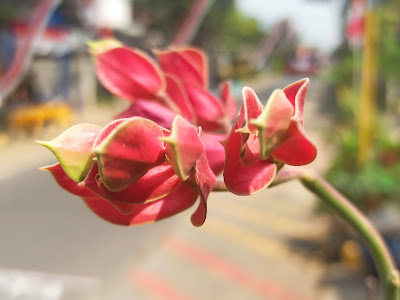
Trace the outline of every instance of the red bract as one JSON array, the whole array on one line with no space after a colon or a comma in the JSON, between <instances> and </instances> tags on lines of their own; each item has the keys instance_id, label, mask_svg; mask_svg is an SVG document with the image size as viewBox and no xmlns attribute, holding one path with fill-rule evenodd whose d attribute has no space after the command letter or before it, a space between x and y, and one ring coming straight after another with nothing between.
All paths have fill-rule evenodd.
<instances>
[{"instance_id":1,"label":"red bract","mask_svg":"<svg viewBox=\"0 0 400 300\"><path fill-rule=\"evenodd\" d=\"M133 103L128 109L120 114L117 118L124 118L139 116L153 121L165 128L170 129L175 115L181 115L194 126L201 126L206 140L206 152L213 171L217 174L222 171L224 160L224 150L218 143L226 137L217 133L230 127L230 123L236 114L236 103L231 91L231 85L226 82L221 86L220 99L209 92L208 58L203 51L192 47L182 47L165 50L155 50L154 52L158 59L159 64L151 57L142 51L126 47L115 41L109 40L91 44L92 52L97 62L97 74L103 85L116 95ZM208 138L209 133L214 137L212 139ZM212 152L217 155L211 156Z\"/></svg>"},{"instance_id":2,"label":"red bract","mask_svg":"<svg viewBox=\"0 0 400 300\"><path fill-rule=\"evenodd\" d=\"M116 95L131 102L131 106L115 120L103 128L88 124L75 125L51 142L40 142L55 154L60 163L42 169L50 171L60 186L75 195L82 197L88 207L105 220L122 225L135 225L157 221L176 214L192 206L199 197L199 204L191 219L192 225L199 226L204 223L207 212L207 199L216 183L216 175L223 170L226 187L235 194L246 195L267 187L273 180L277 171L282 164L301 165L311 162L316 157L316 149L305 133L303 127L303 107L309 81L305 79L292 84L282 90L274 91L264 108L251 88L243 88L243 105L229 134L230 123L236 114L236 105L229 82L220 86L220 99L209 92L208 58L200 49L186 47L155 51L159 64L150 56L140 50L128 48L115 41L103 41L91 45L97 64L97 74L103 85Z\"/></svg>"},{"instance_id":3,"label":"red bract","mask_svg":"<svg viewBox=\"0 0 400 300\"><path fill-rule=\"evenodd\" d=\"M112 41L105 42L92 44L92 52L97 62L97 74L103 85L116 95L133 103L131 107L121 115L128 117L138 115L150 119L156 122L160 121L164 123L171 118L165 118L162 110L153 110L153 103L156 102L169 109L172 113L181 115L192 124L200 126L206 131L217 131L225 129L227 124L235 117L236 103L230 92L230 84L224 84L221 88L221 100L209 92L208 58L201 50L191 47L172 48L167 50L154 50L160 65L151 57L140 50L126 47Z\"/></svg>"},{"instance_id":4,"label":"red bract","mask_svg":"<svg viewBox=\"0 0 400 300\"><path fill-rule=\"evenodd\" d=\"M105 48L106 52L95 49L93 53L96 58L97 68L97 75L102 84L114 94L124 99L131 101L142 98L154 98L161 97L165 92L165 80L159 67L147 54L137 49L133 50L124 46L119 46L109 49Z\"/></svg>"},{"instance_id":5,"label":"red bract","mask_svg":"<svg viewBox=\"0 0 400 300\"><path fill-rule=\"evenodd\" d=\"M92 152L96 155L99 167L101 179L106 187L110 190L115 192L123 190L138 180L151 169L161 164L165 161L165 151L163 143L160 138L164 137L164 129L152 121L138 117L134 117L124 121L118 120L111 123L105 127L93 144Z\"/></svg>"},{"instance_id":6,"label":"red bract","mask_svg":"<svg viewBox=\"0 0 400 300\"><path fill-rule=\"evenodd\" d=\"M68 130L54 140L43 144L48 145L62 145L57 147L52 146L51 150L55 153L60 163L42 169L50 171L60 186L70 192L83 198L87 205L99 216L113 223L124 225L133 225L153 222L176 214L193 205L196 200L200 195L200 203L192 218L192 223L196 226L202 225L206 217L206 204L207 198L215 183L216 179L208 163L204 145L201 138L195 127L178 115L173 122L171 133L150 120L139 117L115 120L102 129L88 124L78 125ZM79 156L84 158L76 161L80 175L78 180L74 180L68 173L71 164L62 163L72 161L77 155L69 149L77 149ZM72 141L68 149L63 141ZM78 138L88 136L87 132L91 132L90 138ZM92 160L96 154L97 160ZM81 174L85 175L84 181ZM167 157L169 162L165 162Z\"/></svg>"},{"instance_id":7,"label":"red bract","mask_svg":"<svg viewBox=\"0 0 400 300\"><path fill-rule=\"evenodd\" d=\"M315 158L317 153L316 148L306 135L303 128L303 109L305 97L309 83L309 79L303 79L281 90L274 91L268 101L266 107L262 106L254 91L249 88L243 88L243 104L235 124L224 144L226 157L224 169L224 178L227 188L235 194L244 195L250 194L266 187L271 183L277 171L278 164L303 165L312 162Z\"/></svg>"}]
</instances>

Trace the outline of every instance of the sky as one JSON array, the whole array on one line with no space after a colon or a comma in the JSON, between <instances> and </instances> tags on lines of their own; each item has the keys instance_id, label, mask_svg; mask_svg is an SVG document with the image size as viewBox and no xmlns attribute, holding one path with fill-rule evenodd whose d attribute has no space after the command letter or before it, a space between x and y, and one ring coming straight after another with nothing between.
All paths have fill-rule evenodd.
<instances>
[{"instance_id":1,"label":"sky","mask_svg":"<svg viewBox=\"0 0 400 300\"><path fill-rule=\"evenodd\" d=\"M320 48L323 51L328 52L334 49L340 41L340 3L343 1L331 0L236 0L238 8L244 13L257 19L265 28L269 28L277 22L283 19L289 19L296 30L302 42L306 45Z\"/></svg>"}]
</instances>

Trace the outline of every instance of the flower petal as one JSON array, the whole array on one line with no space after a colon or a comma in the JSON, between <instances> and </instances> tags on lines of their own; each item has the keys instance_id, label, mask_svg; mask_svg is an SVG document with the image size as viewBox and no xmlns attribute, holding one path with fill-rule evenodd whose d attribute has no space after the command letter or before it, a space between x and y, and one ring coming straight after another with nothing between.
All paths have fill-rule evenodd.
<instances>
[{"instance_id":1,"label":"flower petal","mask_svg":"<svg viewBox=\"0 0 400 300\"><path fill-rule=\"evenodd\" d=\"M198 86L204 89L208 89L209 82L208 73L208 60L206 55L201 49L185 47L187 48L174 48L167 50L161 50L155 51L160 63L161 68L165 73L174 75L181 80L182 83Z\"/></svg>"},{"instance_id":2,"label":"flower petal","mask_svg":"<svg viewBox=\"0 0 400 300\"><path fill-rule=\"evenodd\" d=\"M59 161L65 172L70 178L76 182L82 181L86 176L94 162L93 161L94 156L91 151L93 143L97 136L101 132L101 127L90 124L78 124L68 129L56 138L48 142L38 141L37 142L51 150Z\"/></svg>"},{"instance_id":3,"label":"flower petal","mask_svg":"<svg viewBox=\"0 0 400 300\"><path fill-rule=\"evenodd\" d=\"M258 132L253 132L250 134L242 134L242 143L244 143L241 150L240 155L240 159L242 164L245 165L249 165L253 164L257 161L260 160L260 143L259 139Z\"/></svg>"},{"instance_id":4,"label":"flower petal","mask_svg":"<svg viewBox=\"0 0 400 300\"><path fill-rule=\"evenodd\" d=\"M307 136L302 127L299 123L293 121L290 125L284 142L280 145L273 151L272 156L277 160L283 163L296 166L303 165L310 163L316 158L317 152L316 146L312 142Z\"/></svg>"},{"instance_id":5,"label":"flower petal","mask_svg":"<svg viewBox=\"0 0 400 300\"><path fill-rule=\"evenodd\" d=\"M107 201L112 205L119 211L124 214L128 214L129 213L133 210L133 205L135 204L129 203L119 202L109 198L103 192L100 188L100 184L97 184L100 177L98 168L98 164L97 163L92 166L92 167L90 171L84 181L78 184L78 186L82 188L86 188L95 193L95 198L101 197ZM108 191L111 193L113 192Z\"/></svg>"},{"instance_id":6,"label":"flower petal","mask_svg":"<svg viewBox=\"0 0 400 300\"><path fill-rule=\"evenodd\" d=\"M220 92L222 101L224 105L224 108L225 114L229 120L233 120L236 116L237 112L237 106L236 101L231 91L231 86L232 86L231 82L227 81L220 86Z\"/></svg>"},{"instance_id":7,"label":"flower petal","mask_svg":"<svg viewBox=\"0 0 400 300\"><path fill-rule=\"evenodd\" d=\"M259 134L260 148L260 155L261 159L267 159L278 145L282 143L284 139L289 126L291 122L291 118L294 112L294 110L291 104L282 90L275 90L271 95L267 102L266 106L264 110L257 119L249 121L253 124L257 126Z\"/></svg>"},{"instance_id":8,"label":"flower petal","mask_svg":"<svg viewBox=\"0 0 400 300\"><path fill-rule=\"evenodd\" d=\"M51 165L40 168L40 170L49 171L52 175L58 184L64 189L72 194L82 197L90 198L94 198L98 196L90 190L83 186L80 186L68 176L67 175L64 171L62 167L59 163L55 164Z\"/></svg>"},{"instance_id":9,"label":"flower petal","mask_svg":"<svg viewBox=\"0 0 400 300\"><path fill-rule=\"evenodd\" d=\"M243 165L240 159L240 151L242 143L242 138L240 133L236 133L232 131L230 135L226 141L224 141L225 153L226 157L224 169L224 180L228 190L237 195L248 195L258 191L268 186L273 180L277 170L276 164L268 160L259 160L251 165Z\"/></svg>"},{"instance_id":10,"label":"flower petal","mask_svg":"<svg viewBox=\"0 0 400 300\"><path fill-rule=\"evenodd\" d=\"M197 123L205 130L210 130L210 131L219 129L221 126L221 121L224 116L224 112L222 102L208 91L193 85L185 85L185 89L189 98L189 100L192 105L194 110L197 117Z\"/></svg>"},{"instance_id":11,"label":"flower petal","mask_svg":"<svg viewBox=\"0 0 400 300\"><path fill-rule=\"evenodd\" d=\"M156 123L160 126L165 128L170 129L174 118L175 118L176 114L169 109L159 103L147 100L137 100L126 110L117 116L116 118L127 118L137 116L149 119Z\"/></svg>"},{"instance_id":12,"label":"flower petal","mask_svg":"<svg viewBox=\"0 0 400 300\"><path fill-rule=\"evenodd\" d=\"M98 160L101 178L105 186L110 190L115 192L123 190L143 176L148 170L163 163L165 159L164 144L158 139L164 136L164 129L152 121L139 117L133 117L122 122L109 133L104 140L96 144L93 150Z\"/></svg>"},{"instance_id":13,"label":"flower petal","mask_svg":"<svg viewBox=\"0 0 400 300\"><path fill-rule=\"evenodd\" d=\"M241 139L242 143L240 151L240 157L242 165L250 165L259 159L260 148L257 133L257 127L249 121L255 119L263 112L263 107L258 98L255 92L250 87L245 87L242 91L243 100L242 101L242 106L234 127L236 132L241 134Z\"/></svg>"},{"instance_id":14,"label":"flower petal","mask_svg":"<svg viewBox=\"0 0 400 300\"><path fill-rule=\"evenodd\" d=\"M112 93L126 100L133 101L139 98L150 98L162 95L165 91L165 79L161 70L151 57L145 53L137 49L131 49L127 47L116 47L102 52L96 51L92 54L96 57L97 75L101 83Z\"/></svg>"},{"instance_id":15,"label":"flower petal","mask_svg":"<svg viewBox=\"0 0 400 300\"><path fill-rule=\"evenodd\" d=\"M308 88L310 80L307 78L304 79L300 80L291 84L283 89L284 93L285 91L286 96L293 106L295 110L294 113L294 119L295 119L303 125L303 114L305 98Z\"/></svg>"},{"instance_id":16,"label":"flower petal","mask_svg":"<svg viewBox=\"0 0 400 300\"><path fill-rule=\"evenodd\" d=\"M122 213L106 200L102 198L83 198L84 201L93 212L105 220L115 224L129 226L150 223L175 215L191 207L195 202L198 196L198 192L191 186L183 183L173 192L164 198L156 201L144 204L138 204L134 205L132 213L126 214Z\"/></svg>"},{"instance_id":17,"label":"flower petal","mask_svg":"<svg viewBox=\"0 0 400 300\"><path fill-rule=\"evenodd\" d=\"M97 136L93 144L92 149L92 150L98 146L102 141L112 133L114 129L122 123L126 121L128 119L117 119L107 124L101 131Z\"/></svg>"},{"instance_id":18,"label":"flower petal","mask_svg":"<svg viewBox=\"0 0 400 300\"><path fill-rule=\"evenodd\" d=\"M215 175L217 175L222 172L224 166L225 158L225 152L224 148L220 142L227 138L227 135L223 134L216 134L208 133L204 132L202 136L202 140L206 151L207 159L211 168Z\"/></svg>"},{"instance_id":19,"label":"flower petal","mask_svg":"<svg viewBox=\"0 0 400 300\"><path fill-rule=\"evenodd\" d=\"M131 213L135 208L136 204L126 203L124 203L108 199L103 199L106 200L108 202L116 209L121 213L125 215L127 215Z\"/></svg>"},{"instance_id":20,"label":"flower petal","mask_svg":"<svg viewBox=\"0 0 400 300\"><path fill-rule=\"evenodd\" d=\"M174 120L172 126L171 135L162 139L167 143L165 150L167 156L171 164L179 178L184 181L188 179L191 171L195 165L197 160L204 151L204 146L198 135L196 128L187 121L178 115Z\"/></svg>"},{"instance_id":21,"label":"flower petal","mask_svg":"<svg viewBox=\"0 0 400 300\"><path fill-rule=\"evenodd\" d=\"M167 94L176 105L181 112L183 117L190 121L193 125L196 120L192 105L190 104L189 99L183 86L181 82L174 76L170 74L165 76L167 85L166 92Z\"/></svg>"},{"instance_id":22,"label":"flower petal","mask_svg":"<svg viewBox=\"0 0 400 300\"><path fill-rule=\"evenodd\" d=\"M256 94L252 89L248 87L244 87L242 91L242 105L237 121L236 131L243 133L247 133L249 134L253 132L257 129L256 126L250 123L250 119L255 119L263 112L263 107Z\"/></svg>"},{"instance_id":23,"label":"flower petal","mask_svg":"<svg viewBox=\"0 0 400 300\"><path fill-rule=\"evenodd\" d=\"M137 181L122 191L117 192L113 192L107 189L99 176L98 168L97 164L93 166L87 177L83 183L85 187L91 190L99 196L110 201L115 201L119 203L123 203L138 204L150 202L160 199L168 195L173 190L179 186L181 182L171 166L165 162L163 165L157 166L151 169L142 177Z\"/></svg>"},{"instance_id":24,"label":"flower petal","mask_svg":"<svg viewBox=\"0 0 400 300\"><path fill-rule=\"evenodd\" d=\"M207 211L207 199L214 186L216 182L216 177L211 169L204 151L198 160L197 159L195 170L196 168L195 175L195 181L196 181L200 197L199 203L198 207L191 217L191 221L194 226L201 226L205 222Z\"/></svg>"},{"instance_id":25,"label":"flower petal","mask_svg":"<svg viewBox=\"0 0 400 300\"><path fill-rule=\"evenodd\" d=\"M243 104L239 115L236 122L231 131L227 139L222 143L225 149L224 181L228 189L233 193L240 195L247 195L253 193L266 187L271 183L276 173L277 167L271 160L257 160L252 164L244 165L241 160L243 147L250 135L255 129L254 125L248 123L246 120L252 117L257 117L262 111L262 106L259 101L253 90L246 88L243 91ZM250 133L243 133L239 130L244 128Z\"/></svg>"}]
</instances>

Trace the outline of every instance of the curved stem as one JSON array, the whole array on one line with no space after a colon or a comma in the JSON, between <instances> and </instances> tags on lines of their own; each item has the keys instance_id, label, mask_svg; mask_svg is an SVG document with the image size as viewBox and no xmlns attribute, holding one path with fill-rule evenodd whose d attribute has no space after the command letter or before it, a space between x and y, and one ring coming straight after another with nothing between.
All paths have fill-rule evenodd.
<instances>
[{"instance_id":1,"label":"curved stem","mask_svg":"<svg viewBox=\"0 0 400 300\"><path fill-rule=\"evenodd\" d=\"M378 271L379 276L384 289L384 300L398 300L400 293L400 276L392 257L382 237L368 218L361 213L350 201L336 190L320 176L310 171L299 168L286 168L278 173L274 186L292 179L299 179L306 188L315 194L338 215L349 224L352 228L363 240L370 251Z\"/></svg>"}]
</instances>

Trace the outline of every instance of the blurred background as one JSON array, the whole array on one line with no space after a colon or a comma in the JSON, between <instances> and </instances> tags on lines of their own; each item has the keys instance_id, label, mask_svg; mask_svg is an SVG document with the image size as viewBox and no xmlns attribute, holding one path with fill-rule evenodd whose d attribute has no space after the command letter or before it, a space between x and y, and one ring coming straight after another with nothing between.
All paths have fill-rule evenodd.
<instances>
[{"instance_id":1,"label":"blurred background","mask_svg":"<svg viewBox=\"0 0 400 300\"><path fill-rule=\"evenodd\" d=\"M50 153L34 143L35 139L50 140L74 123L83 122L105 125L128 104L105 90L96 79L93 61L85 42L101 38L115 38L132 47L140 48L150 53L152 48L162 48L172 44L190 44L204 49L209 56L211 89L216 91L221 80L230 79L239 106L242 86L253 87L264 104L272 91L305 77L312 79L305 106L305 128L319 149L318 159L310 166L325 175L329 181L368 215L384 236L396 260L400 263L400 129L400 3L396 0L292 0L282 1L262 0L112 0L0 0L0 299L318 299L380 299L376 272L367 249L351 230L295 182L242 198L226 193L213 193L209 200L209 216L203 228L194 228L188 222L191 211L150 226L125 228L109 224L95 217L79 199L62 191L47 172L38 172L37 168L55 161Z\"/></svg>"}]
</instances>

